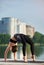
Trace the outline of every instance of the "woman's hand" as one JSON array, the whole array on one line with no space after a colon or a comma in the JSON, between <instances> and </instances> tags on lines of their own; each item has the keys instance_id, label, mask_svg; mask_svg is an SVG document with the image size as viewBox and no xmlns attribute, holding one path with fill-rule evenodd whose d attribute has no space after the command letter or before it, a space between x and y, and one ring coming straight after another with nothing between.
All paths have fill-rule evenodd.
<instances>
[{"instance_id":1,"label":"woman's hand","mask_svg":"<svg viewBox=\"0 0 44 65\"><path fill-rule=\"evenodd\" d=\"M8 59L4 58L4 62L8 61L6 60Z\"/></svg>"}]
</instances>

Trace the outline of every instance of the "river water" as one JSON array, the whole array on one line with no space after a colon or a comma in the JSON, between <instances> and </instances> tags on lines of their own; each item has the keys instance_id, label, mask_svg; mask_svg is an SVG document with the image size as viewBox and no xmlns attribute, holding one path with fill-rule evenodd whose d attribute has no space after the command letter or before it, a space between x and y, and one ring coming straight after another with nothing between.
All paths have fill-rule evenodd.
<instances>
[{"instance_id":1,"label":"river water","mask_svg":"<svg viewBox=\"0 0 44 65\"><path fill-rule=\"evenodd\" d=\"M42 45L39 45L35 46L35 53L36 59L40 60L44 60L44 46ZM7 46L0 46L0 58L4 58L4 52ZM20 47L19 45L17 55L18 59L22 59L22 55L23 57L22 52L22 46ZM27 47L27 54L29 60L30 57L30 48ZM12 52L9 52L8 54L8 58L13 58Z\"/></svg>"}]
</instances>

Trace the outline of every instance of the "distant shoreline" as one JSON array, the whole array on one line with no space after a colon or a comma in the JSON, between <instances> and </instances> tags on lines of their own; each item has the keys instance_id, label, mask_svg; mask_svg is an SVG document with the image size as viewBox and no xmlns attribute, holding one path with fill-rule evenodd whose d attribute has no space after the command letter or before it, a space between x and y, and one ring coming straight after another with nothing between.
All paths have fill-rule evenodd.
<instances>
[{"instance_id":1,"label":"distant shoreline","mask_svg":"<svg viewBox=\"0 0 44 65\"><path fill-rule=\"evenodd\" d=\"M36 46L42 46L40 45L44 46L44 44L40 43L42 44L38 43L33 44ZM8 44L0 44L0 46L8 46ZM22 44L21 44L17 46L22 46Z\"/></svg>"}]
</instances>

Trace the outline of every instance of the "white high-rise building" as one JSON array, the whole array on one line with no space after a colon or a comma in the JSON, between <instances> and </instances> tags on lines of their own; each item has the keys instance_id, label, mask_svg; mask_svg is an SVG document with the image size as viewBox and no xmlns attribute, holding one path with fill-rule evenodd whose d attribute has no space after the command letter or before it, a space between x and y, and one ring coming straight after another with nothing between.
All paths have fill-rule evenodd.
<instances>
[{"instance_id":1,"label":"white high-rise building","mask_svg":"<svg viewBox=\"0 0 44 65\"><path fill-rule=\"evenodd\" d=\"M31 39L34 35L35 31L34 27L30 26L31 25L26 25L26 34L29 35L30 35Z\"/></svg>"},{"instance_id":2,"label":"white high-rise building","mask_svg":"<svg viewBox=\"0 0 44 65\"><path fill-rule=\"evenodd\" d=\"M27 35L31 35L29 36L33 37L34 33L35 32L34 27L31 26L26 24L26 23L20 21L19 19L15 18L7 17L5 17L1 19L0 24L0 33L10 34L12 36L16 33L22 33Z\"/></svg>"}]
</instances>

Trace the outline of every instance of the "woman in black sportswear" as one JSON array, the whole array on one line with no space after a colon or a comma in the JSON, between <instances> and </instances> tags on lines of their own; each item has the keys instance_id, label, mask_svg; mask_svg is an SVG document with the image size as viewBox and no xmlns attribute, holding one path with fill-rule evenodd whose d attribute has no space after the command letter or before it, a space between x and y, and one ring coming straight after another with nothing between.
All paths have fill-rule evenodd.
<instances>
[{"instance_id":1,"label":"woman in black sportswear","mask_svg":"<svg viewBox=\"0 0 44 65\"><path fill-rule=\"evenodd\" d=\"M24 45L22 46L22 50L23 50L23 58L25 62L27 61L27 57L26 57L26 43L28 43L30 45L30 49L32 54L32 59L33 59L33 62L35 60L35 54L34 54L34 44L33 41L27 35L24 35L24 34L16 34L10 39L9 45L8 45L7 49L5 50L4 57L5 58L5 62L7 57L7 54L10 49L10 47L13 53L14 53L14 59L15 59L16 51L17 51L17 42L19 44L19 43L22 43ZM14 48L13 47L14 46ZM14 52L13 51L14 50ZM13 50L12 49L13 49ZM14 49L15 49L15 50ZM16 50L16 51L15 51Z\"/></svg>"}]
</instances>

